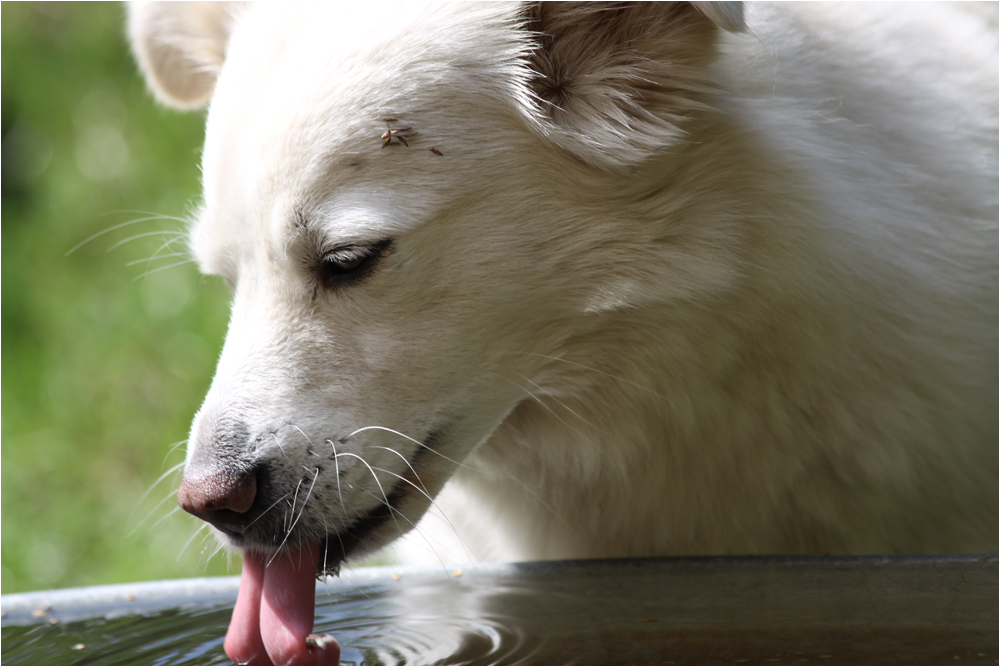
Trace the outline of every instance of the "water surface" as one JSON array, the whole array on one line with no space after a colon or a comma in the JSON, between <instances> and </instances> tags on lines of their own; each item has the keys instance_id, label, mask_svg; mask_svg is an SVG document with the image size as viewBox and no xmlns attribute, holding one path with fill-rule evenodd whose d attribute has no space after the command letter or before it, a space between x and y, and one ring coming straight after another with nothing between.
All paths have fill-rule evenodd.
<instances>
[{"instance_id":1,"label":"water surface","mask_svg":"<svg viewBox=\"0 0 1000 667\"><path fill-rule=\"evenodd\" d=\"M902 664L907 663L996 664L998 659L998 562L996 556L958 557L784 558L698 558L560 562L430 568L376 568L346 572L342 578L318 583L316 631L333 634L342 644L344 664ZM2 663L8 664L229 664L221 647L239 582L232 577L3 596Z\"/></svg>"}]
</instances>

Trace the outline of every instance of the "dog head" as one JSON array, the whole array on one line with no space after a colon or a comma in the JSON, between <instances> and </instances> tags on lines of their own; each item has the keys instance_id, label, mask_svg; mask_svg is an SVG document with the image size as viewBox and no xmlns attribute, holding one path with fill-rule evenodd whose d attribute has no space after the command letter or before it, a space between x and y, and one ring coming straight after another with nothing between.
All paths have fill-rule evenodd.
<instances>
[{"instance_id":1,"label":"dog head","mask_svg":"<svg viewBox=\"0 0 1000 667\"><path fill-rule=\"evenodd\" d=\"M552 371L550 360L600 328L609 313L686 296L716 280L699 269L713 245L692 235L683 251L663 240L663 227L643 224L644 173L684 141L685 120L700 108L718 27L740 30L741 10L728 4L607 5L403 4L393 7L335 3L254 7L223 3L167 3L133 7L129 23L135 51L156 97L179 108L209 105L203 164L204 199L192 231L193 251L204 273L222 276L233 290L232 319L214 382L192 429L180 504L213 524L228 545L267 555L290 545L320 543L320 569L334 569L343 559L378 548L413 526L453 471L523 400L568 390L566 374Z\"/></svg>"}]
</instances>

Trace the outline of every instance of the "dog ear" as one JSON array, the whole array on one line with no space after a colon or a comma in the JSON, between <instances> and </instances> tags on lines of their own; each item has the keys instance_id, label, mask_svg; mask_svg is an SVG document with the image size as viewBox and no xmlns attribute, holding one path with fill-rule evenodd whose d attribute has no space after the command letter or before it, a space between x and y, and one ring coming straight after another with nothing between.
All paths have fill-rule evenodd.
<instances>
[{"instance_id":1,"label":"dog ear","mask_svg":"<svg viewBox=\"0 0 1000 667\"><path fill-rule=\"evenodd\" d=\"M705 69L714 56L718 28L736 32L744 30L742 3L732 2L685 3L540 2L527 4L525 26L534 41L528 61L535 108L527 110L540 133L589 164L608 171L629 170L651 155L674 144L683 133L679 126L690 111L705 106L698 101L699 94L710 88Z\"/></svg>"},{"instance_id":2,"label":"dog ear","mask_svg":"<svg viewBox=\"0 0 1000 667\"><path fill-rule=\"evenodd\" d=\"M128 17L128 30L134 53L153 93L164 104L184 109L200 107L211 97L219 71L225 58L227 44L242 3L214 2L134 2L129 4Z\"/></svg>"}]
</instances>

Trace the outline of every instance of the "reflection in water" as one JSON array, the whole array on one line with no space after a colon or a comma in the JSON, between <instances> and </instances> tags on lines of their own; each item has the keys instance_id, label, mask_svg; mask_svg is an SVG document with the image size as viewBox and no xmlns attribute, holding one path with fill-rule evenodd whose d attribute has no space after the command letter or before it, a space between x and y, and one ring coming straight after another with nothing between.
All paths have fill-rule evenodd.
<instances>
[{"instance_id":1,"label":"reflection in water","mask_svg":"<svg viewBox=\"0 0 1000 667\"><path fill-rule=\"evenodd\" d=\"M788 664L997 663L997 558L952 557L948 558L717 558L543 563L465 568L462 577L445 570L379 568L356 571L318 586L316 631L334 635L341 642L345 664L742 664L751 663ZM163 584L117 587L3 597L2 664L228 664L221 645L236 594L235 578ZM173 590L173 599L164 598L163 590Z\"/></svg>"},{"instance_id":2,"label":"reflection in water","mask_svg":"<svg viewBox=\"0 0 1000 667\"><path fill-rule=\"evenodd\" d=\"M4 627L2 637L2 664L38 665L103 664L111 665L138 664L230 664L222 648L223 634L232 610L193 612L165 611L146 617L127 617L21 627Z\"/></svg>"}]
</instances>

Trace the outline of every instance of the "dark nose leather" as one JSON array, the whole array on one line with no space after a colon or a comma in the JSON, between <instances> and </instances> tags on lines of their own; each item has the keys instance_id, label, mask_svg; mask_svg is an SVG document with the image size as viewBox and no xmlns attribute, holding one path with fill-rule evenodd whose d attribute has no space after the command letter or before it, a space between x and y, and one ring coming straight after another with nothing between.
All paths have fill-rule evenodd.
<instances>
[{"instance_id":1,"label":"dark nose leather","mask_svg":"<svg viewBox=\"0 0 1000 667\"><path fill-rule=\"evenodd\" d=\"M257 493L256 474L225 471L213 471L207 474L186 474L178 490L178 502L182 509L226 532L237 534L244 530L250 519L248 514L252 507Z\"/></svg>"}]
</instances>

